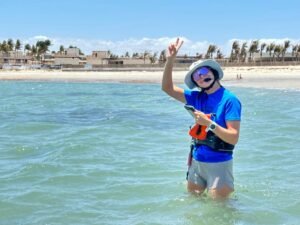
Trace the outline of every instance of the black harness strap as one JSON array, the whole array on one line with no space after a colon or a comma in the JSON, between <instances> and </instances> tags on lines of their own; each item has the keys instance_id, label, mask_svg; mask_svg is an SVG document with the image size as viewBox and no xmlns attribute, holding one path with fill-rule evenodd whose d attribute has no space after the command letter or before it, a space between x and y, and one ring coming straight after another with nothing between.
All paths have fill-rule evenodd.
<instances>
[{"instance_id":1,"label":"black harness strap","mask_svg":"<svg viewBox=\"0 0 300 225\"><path fill-rule=\"evenodd\" d=\"M233 152L233 150L235 146L228 143L222 140L213 133L214 132L209 131L205 140L194 139L193 137L192 142L192 143L196 148L198 144L199 145L205 145L209 147L215 151L222 152Z\"/></svg>"}]
</instances>

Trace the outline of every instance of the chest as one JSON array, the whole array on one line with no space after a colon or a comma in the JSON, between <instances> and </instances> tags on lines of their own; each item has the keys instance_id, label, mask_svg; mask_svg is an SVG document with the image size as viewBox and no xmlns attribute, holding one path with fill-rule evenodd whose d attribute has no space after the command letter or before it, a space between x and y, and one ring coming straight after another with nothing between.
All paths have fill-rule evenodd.
<instances>
[{"instance_id":1,"label":"chest","mask_svg":"<svg viewBox=\"0 0 300 225\"><path fill-rule=\"evenodd\" d=\"M206 96L201 96L201 98L197 99L196 104L196 108L206 114L214 114L214 118L213 120L219 124L224 126L225 124L225 120L226 104L226 100L225 100L222 98L210 98Z\"/></svg>"}]
</instances>

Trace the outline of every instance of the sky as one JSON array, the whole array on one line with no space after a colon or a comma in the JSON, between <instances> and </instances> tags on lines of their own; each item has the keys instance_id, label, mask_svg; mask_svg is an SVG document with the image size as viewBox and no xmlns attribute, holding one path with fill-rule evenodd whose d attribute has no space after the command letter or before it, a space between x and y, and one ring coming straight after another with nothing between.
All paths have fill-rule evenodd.
<instances>
[{"instance_id":1,"label":"sky","mask_svg":"<svg viewBox=\"0 0 300 225\"><path fill-rule=\"evenodd\" d=\"M0 26L0 42L9 38L21 40L23 46L27 43L33 44L38 40L50 39L52 43L51 50L57 51L60 45L67 47L71 45L79 47L86 54L90 54L94 50L109 50L116 54L123 54L127 51L131 53L148 51L153 53L162 51L178 37L183 38L185 42L180 51L181 54L188 54L205 53L209 44L217 45L225 55L229 53L233 41L250 42L257 39L261 42L282 44L287 38L293 44L300 44L300 21L299 16L300 0L253 0L249 1L233 0L153 0L149 1L141 0L55 0L48 1L37 0L16 0L12 1L1 1Z\"/></svg>"}]
</instances>

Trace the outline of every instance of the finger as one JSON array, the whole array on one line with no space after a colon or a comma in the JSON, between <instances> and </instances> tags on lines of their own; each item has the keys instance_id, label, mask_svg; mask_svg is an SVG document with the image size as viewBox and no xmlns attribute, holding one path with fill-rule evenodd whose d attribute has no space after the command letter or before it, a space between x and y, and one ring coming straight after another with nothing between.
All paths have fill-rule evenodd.
<instances>
[{"instance_id":1,"label":"finger","mask_svg":"<svg viewBox=\"0 0 300 225\"><path fill-rule=\"evenodd\" d=\"M170 45L169 50L170 52L174 52L174 45L172 45L174 44Z\"/></svg>"},{"instance_id":2,"label":"finger","mask_svg":"<svg viewBox=\"0 0 300 225\"><path fill-rule=\"evenodd\" d=\"M184 42L183 40L180 40L179 45L176 46L178 46L177 49L178 51L180 49Z\"/></svg>"}]
</instances>

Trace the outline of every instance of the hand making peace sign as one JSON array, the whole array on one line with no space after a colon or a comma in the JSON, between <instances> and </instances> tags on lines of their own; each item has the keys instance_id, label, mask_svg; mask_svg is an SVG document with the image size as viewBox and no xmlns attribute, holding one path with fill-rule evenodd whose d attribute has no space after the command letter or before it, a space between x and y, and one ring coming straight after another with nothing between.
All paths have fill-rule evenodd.
<instances>
[{"instance_id":1,"label":"hand making peace sign","mask_svg":"<svg viewBox=\"0 0 300 225\"><path fill-rule=\"evenodd\" d=\"M173 60L175 59L178 52L184 41L182 39L178 38L177 39L175 43L171 43L168 47L167 58Z\"/></svg>"}]
</instances>

